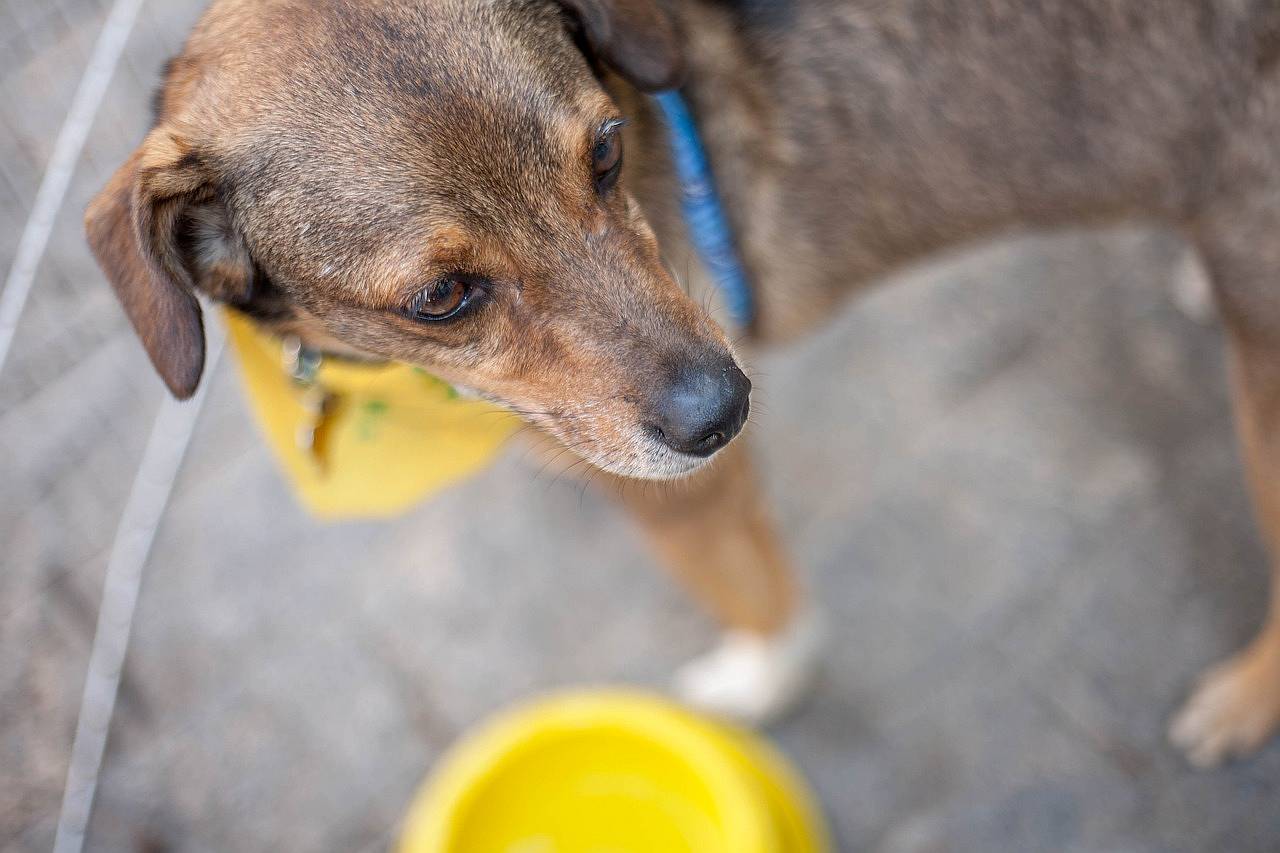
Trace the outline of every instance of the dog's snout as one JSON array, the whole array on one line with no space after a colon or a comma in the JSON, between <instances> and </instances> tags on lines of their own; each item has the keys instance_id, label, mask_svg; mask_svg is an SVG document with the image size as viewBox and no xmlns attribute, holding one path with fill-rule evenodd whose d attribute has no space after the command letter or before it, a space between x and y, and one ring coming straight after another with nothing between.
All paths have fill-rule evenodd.
<instances>
[{"instance_id":1,"label":"dog's snout","mask_svg":"<svg viewBox=\"0 0 1280 853\"><path fill-rule=\"evenodd\" d=\"M666 388L657 390L652 428L665 444L678 452L700 457L709 456L731 441L740 431L748 416L751 382L733 361L725 359L706 366L687 366L678 371L674 379Z\"/></svg>"}]
</instances>

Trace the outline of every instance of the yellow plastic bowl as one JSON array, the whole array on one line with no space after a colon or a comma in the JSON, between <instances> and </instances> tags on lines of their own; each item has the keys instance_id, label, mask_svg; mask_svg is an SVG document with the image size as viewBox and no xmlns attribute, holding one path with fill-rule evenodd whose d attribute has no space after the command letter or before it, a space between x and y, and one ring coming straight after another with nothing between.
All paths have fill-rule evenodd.
<instances>
[{"instance_id":1,"label":"yellow plastic bowl","mask_svg":"<svg viewBox=\"0 0 1280 853\"><path fill-rule=\"evenodd\" d=\"M698 716L658 697L633 691L599 690L556 695L504 714L486 724L447 754L410 809L400 843L400 853L669 853L821 853L830 849L827 831L811 793L781 755L752 733Z\"/></svg>"}]
</instances>

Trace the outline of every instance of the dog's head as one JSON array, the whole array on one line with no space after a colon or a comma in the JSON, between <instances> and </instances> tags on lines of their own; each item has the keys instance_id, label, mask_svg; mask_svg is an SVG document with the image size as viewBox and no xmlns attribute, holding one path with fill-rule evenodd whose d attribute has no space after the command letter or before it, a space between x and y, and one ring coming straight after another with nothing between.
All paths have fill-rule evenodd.
<instances>
[{"instance_id":1,"label":"dog's head","mask_svg":"<svg viewBox=\"0 0 1280 853\"><path fill-rule=\"evenodd\" d=\"M160 375L179 398L194 393L205 354L197 292L237 306L273 330L292 333L321 350L412 363L514 409L605 470L633 476L668 479L692 471L738 432L746 415L750 384L737 366L722 332L673 280L627 184L621 114L598 80L597 59L643 91L676 84L681 64L676 32L653 0L222 0L210 10L166 75L155 128L88 209L88 238Z\"/></svg>"}]
</instances>

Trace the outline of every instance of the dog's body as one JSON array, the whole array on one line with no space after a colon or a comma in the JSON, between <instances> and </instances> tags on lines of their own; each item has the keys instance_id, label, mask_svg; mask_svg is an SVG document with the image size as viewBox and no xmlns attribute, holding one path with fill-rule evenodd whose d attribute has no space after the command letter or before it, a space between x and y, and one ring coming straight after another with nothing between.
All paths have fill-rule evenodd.
<instances>
[{"instance_id":1,"label":"dog's body","mask_svg":"<svg viewBox=\"0 0 1280 853\"><path fill-rule=\"evenodd\" d=\"M683 273L690 255L657 117L640 93L684 78L760 309L752 331L759 340L791 339L831 314L834 304L903 260L1005 228L1144 218L1182 229L1204 255L1230 336L1240 430L1259 516L1271 547L1280 549L1280 110L1280 3L1105 0L963 3L851 0L701 0L662 7L647 0L564 0L571 38L552 0L379 0L367 3L219 0L169 75L158 127L89 211L90 237L163 376L176 393L190 393L199 375L190 291L201 290L326 350L412 361L506 403L605 471L652 478L690 474L687 485L626 496L661 552L728 628L781 642L735 647L720 665L772 686L708 699L764 713L796 685L793 672L812 645L812 630L798 627L795 584L760 505L741 444L720 451L721 464L698 468L740 428L746 400L724 337L669 279L656 247ZM1250 649L1212 674L1174 726L1174 737L1199 764L1255 749L1280 721L1280 601ZM437 315L387 318L423 301L416 282L430 281L430 300L479 292L483 305L444 326ZM614 110L629 118L627 177L615 190L609 135ZM604 78L612 108L577 51L619 72ZM690 441L673 438L694 418Z\"/></svg>"},{"instance_id":2,"label":"dog's body","mask_svg":"<svg viewBox=\"0 0 1280 853\"><path fill-rule=\"evenodd\" d=\"M686 91L694 105L762 308L758 332L767 339L791 338L832 313L832 304L898 264L939 248L1013 227L1048 227L1140 217L1190 228L1219 196L1234 196L1257 179L1223 154L1236 145L1261 158L1275 150L1275 126L1250 126L1249 108L1277 95L1278 78L1270 69L1280 45L1267 40L1280 30L1280 7L1273 3L1206 4L1188 0L1158 6L1113 0L959 3L802 0L678 5L689 43ZM664 247L680 238L681 223L649 213ZM647 211L660 211L673 194L665 185L649 198L643 185L637 191ZM639 150L662 152L656 135Z\"/></svg>"}]
</instances>

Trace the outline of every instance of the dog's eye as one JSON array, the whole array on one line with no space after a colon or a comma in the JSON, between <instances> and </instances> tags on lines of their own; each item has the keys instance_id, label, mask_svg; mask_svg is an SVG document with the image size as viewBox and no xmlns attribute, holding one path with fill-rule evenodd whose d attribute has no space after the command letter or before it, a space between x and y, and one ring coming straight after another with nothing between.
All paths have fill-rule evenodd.
<instances>
[{"instance_id":1,"label":"dog's eye","mask_svg":"<svg viewBox=\"0 0 1280 853\"><path fill-rule=\"evenodd\" d=\"M466 281L454 276L448 276L429 286L420 293L410 308L410 313L415 319L432 321L445 320L457 314L467 305L473 288Z\"/></svg>"},{"instance_id":2,"label":"dog's eye","mask_svg":"<svg viewBox=\"0 0 1280 853\"><path fill-rule=\"evenodd\" d=\"M620 130L622 125L622 121L611 121L602 130L592 150L592 164L594 181L598 192L604 194L616 184L622 165L623 146Z\"/></svg>"}]
</instances>

